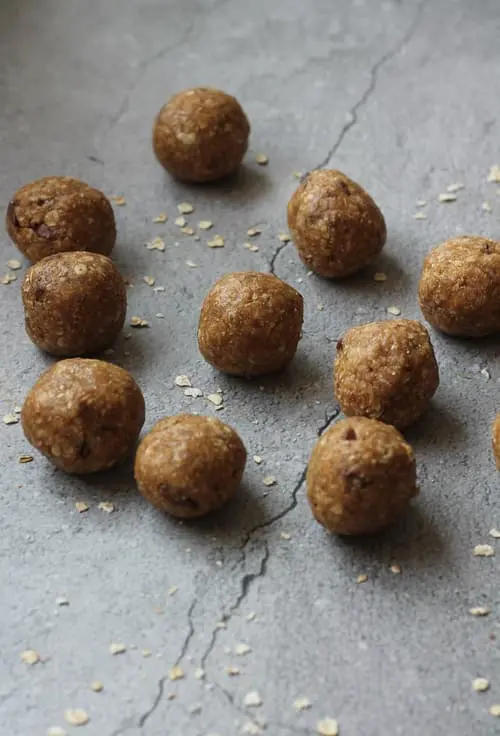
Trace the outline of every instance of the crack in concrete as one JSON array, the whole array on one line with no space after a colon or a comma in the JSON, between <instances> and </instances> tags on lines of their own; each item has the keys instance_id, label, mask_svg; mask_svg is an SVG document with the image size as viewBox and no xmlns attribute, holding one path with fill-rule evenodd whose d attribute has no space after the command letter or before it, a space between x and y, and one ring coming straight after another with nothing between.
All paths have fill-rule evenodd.
<instances>
[{"instance_id":1,"label":"crack in concrete","mask_svg":"<svg viewBox=\"0 0 500 736\"><path fill-rule=\"evenodd\" d=\"M339 134L323 159L313 170L322 169L326 167L337 152L349 131L358 123L358 113L365 105L374 93L378 82L378 77L379 73L384 66L402 52L405 47L410 43L418 28L424 7L429 0L421 0L414 18L407 31L397 44L391 49L383 54L374 64L370 70L370 82L358 100L349 111L347 120L341 129Z\"/></svg>"},{"instance_id":2,"label":"crack in concrete","mask_svg":"<svg viewBox=\"0 0 500 736\"><path fill-rule=\"evenodd\" d=\"M289 241L279 244L275 250L269 262L269 272L274 275L276 275L275 270L275 263L279 255L287 246Z\"/></svg>"}]
</instances>

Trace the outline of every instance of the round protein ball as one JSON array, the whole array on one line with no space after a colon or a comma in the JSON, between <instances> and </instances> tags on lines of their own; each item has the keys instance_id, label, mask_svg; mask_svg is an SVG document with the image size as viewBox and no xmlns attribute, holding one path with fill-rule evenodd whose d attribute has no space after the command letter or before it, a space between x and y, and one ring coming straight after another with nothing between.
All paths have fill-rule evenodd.
<instances>
[{"instance_id":1,"label":"round protein ball","mask_svg":"<svg viewBox=\"0 0 500 736\"><path fill-rule=\"evenodd\" d=\"M6 216L6 228L9 235L20 251L32 262L36 262L47 256L66 251L88 251L109 255L113 248L116 238L116 230L114 214L110 203L103 193L81 181L68 177L56 176L43 178L27 184L19 189L14 195L8 206Z\"/></svg>"},{"instance_id":2,"label":"round protein ball","mask_svg":"<svg viewBox=\"0 0 500 736\"><path fill-rule=\"evenodd\" d=\"M259 272L238 272L227 274L217 281L203 302L198 329L198 342L200 351L205 359L221 372L250 378L282 370L293 358L300 338L303 319L303 298L293 287L273 275Z\"/></svg>"},{"instance_id":3,"label":"round protein ball","mask_svg":"<svg viewBox=\"0 0 500 736\"><path fill-rule=\"evenodd\" d=\"M418 492L416 481L416 465L412 449L394 427L375 420L362 417L354 417L339 422L324 433L314 447L307 472L307 493L312 512L317 521L331 531L341 535L366 535L376 533L389 525L402 515L409 502Z\"/></svg>"},{"instance_id":4,"label":"round protein ball","mask_svg":"<svg viewBox=\"0 0 500 736\"><path fill-rule=\"evenodd\" d=\"M439 384L439 372L432 345L427 331L422 324L414 320L401 319L369 323L350 329L337 343L337 351L334 369L334 392L343 412L348 416L364 416L403 428L415 422L426 410Z\"/></svg>"},{"instance_id":5,"label":"round protein ball","mask_svg":"<svg viewBox=\"0 0 500 736\"><path fill-rule=\"evenodd\" d=\"M203 516L225 504L235 493L243 476L247 453L242 441L234 429L215 418L185 414L161 419L143 440L138 449L135 462L135 476L138 487L143 496L158 509L179 518L193 518Z\"/></svg>"},{"instance_id":6,"label":"round protein ball","mask_svg":"<svg viewBox=\"0 0 500 736\"><path fill-rule=\"evenodd\" d=\"M493 449L496 465L498 470L500 470L500 413L496 417L492 427L492 443Z\"/></svg>"},{"instance_id":7,"label":"round protein ball","mask_svg":"<svg viewBox=\"0 0 500 736\"><path fill-rule=\"evenodd\" d=\"M473 337L480 337L500 331L500 242L477 236L460 236L448 240L430 251L425 260L419 284L419 301L422 312L427 321L437 329L452 336Z\"/></svg>"},{"instance_id":8,"label":"round protein ball","mask_svg":"<svg viewBox=\"0 0 500 736\"><path fill-rule=\"evenodd\" d=\"M304 263L318 275L328 278L340 278L348 276L365 267L379 255L386 241L386 227L383 215L371 196L358 184L338 170L313 170L299 186L288 203L288 224L293 240Z\"/></svg>"},{"instance_id":9,"label":"round protein ball","mask_svg":"<svg viewBox=\"0 0 500 736\"><path fill-rule=\"evenodd\" d=\"M247 149L250 127L247 117L237 100L233 97L219 90L210 88L196 88L183 91L172 97L169 102L162 107L155 120L153 131L153 148L157 158L164 168L178 179L194 182L206 182L220 179L234 172L239 167Z\"/></svg>"},{"instance_id":10,"label":"round protein ball","mask_svg":"<svg viewBox=\"0 0 500 736\"><path fill-rule=\"evenodd\" d=\"M22 287L22 297L24 306L26 330L32 341L41 349L55 356L70 357L97 353L111 346L123 327L126 311L126 287L121 274L109 258L99 254L84 252L65 252L48 257L35 264L27 271Z\"/></svg>"},{"instance_id":11,"label":"round protein ball","mask_svg":"<svg viewBox=\"0 0 500 736\"><path fill-rule=\"evenodd\" d=\"M145 416L145 406L142 392L131 375L120 367L98 360L74 358L61 361L42 374L29 393L24 403L21 416L24 433L29 442L55 465L67 473L78 474L91 473L111 468L131 454L143 425Z\"/></svg>"}]
</instances>

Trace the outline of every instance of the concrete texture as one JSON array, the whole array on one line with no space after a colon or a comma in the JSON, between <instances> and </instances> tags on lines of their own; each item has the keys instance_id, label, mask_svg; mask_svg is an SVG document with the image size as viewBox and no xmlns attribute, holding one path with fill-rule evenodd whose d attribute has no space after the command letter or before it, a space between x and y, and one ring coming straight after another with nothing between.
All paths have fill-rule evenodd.
<instances>
[{"instance_id":1,"label":"concrete texture","mask_svg":"<svg viewBox=\"0 0 500 736\"><path fill-rule=\"evenodd\" d=\"M337 416L330 379L335 339L351 324L387 317L386 308L394 304L406 317L419 317L415 290L424 253L450 234L471 232L499 238L500 198L486 179L490 165L500 162L500 10L497 0L384 1L196 0L109 0L3 0L0 7L1 203L23 182L48 174L71 174L127 201L116 209L119 232L116 261L135 286L129 290L129 313L149 320L150 326L119 342L111 359L132 371L146 394L148 428L165 413L216 410L205 398L189 399L173 384L176 374L187 374L205 394L222 387L225 401L219 416L239 429L251 456L239 500L205 522L180 524L159 514L138 497L128 468L89 479L64 477L37 455L31 464L19 464L19 456L31 452L19 425L1 426L1 524L0 733L21 736L43 736L51 725L92 736L236 736L250 719L274 736L315 734L319 718L338 718L341 736L500 734L500 722L487 712L500 698L498 546L487 531L500 524L497 477L490 452L490 423L498 406L498 340L459 341L432 334L443 378L430 413L406 434L416 449L422 493L400 526L369 542L347 542L331 537L313 521L304 498L304 471L315 437ZM219 376L197 354L195 332L200 302L215 278L228 270L269 269L299 288L307 301L304 334L294 366L280 378L251 383ZM282 246L276 236L286 229L285 205L298 180L292 175L320 165L338 167L365 186L380 205L388 222L389 242L379 262L358 277L336 284L308 276L291 245ZM216 85L238 96L252 122L251 149L239 178L213 187L184 187L166 177L152 155L149 133L156 110L175 90L201 84ZM33 348L23 331L18 281L0 287L3 321L0 342L2 415L12 411L50 360ZM182 199L196 205L190 223L211 218L227 245L215 251L179 232L173 221ZM65 708L85 708L91 721L78 731L63 720ZM457 180L466 184L454 203L440 204L437 195ZM243 249L247 227L262 225L258 253ZM487 541L497 546L497 558L473 557L473 546ZM28 647L37 650L44 661L29 667L19 656ZM492 681L488 693L474 693L470 682L479 675ZM244 708L244 695L256 689L262 698L261 707ZM165 252L149 251L143 244L158 235L166 240ZM3 264L17 252L4 235L1 242ZM425 221L413 219L418 199L428 200ZM178 663L186 678L170 683L166 673ZM312 708L295 713L294 699L308 696ZM471 617L471 606L490 606L490 617ZM166 291L154 292L141 278L151 274ZM117 509L110 515L98 509L99 501L112 501ZM267 168L254 164L257 151L270 156ZM110 643L123 642L128 650L112 657ZM167 211L168 224L152 224L153 216ZM234 653L238 642L252 647L244 657ZM98 695L88 687L97 678L105 687ZM388 273L384 284L373 281L375 270ZM77 514L75 501L86 501L89 512ZM267 489L261 480L275 474L277 485ZM240 675L228 676L228 665L240 668ZM392 562L401 565L401 575L390 573Z\"/></svg>"}]
</instances>

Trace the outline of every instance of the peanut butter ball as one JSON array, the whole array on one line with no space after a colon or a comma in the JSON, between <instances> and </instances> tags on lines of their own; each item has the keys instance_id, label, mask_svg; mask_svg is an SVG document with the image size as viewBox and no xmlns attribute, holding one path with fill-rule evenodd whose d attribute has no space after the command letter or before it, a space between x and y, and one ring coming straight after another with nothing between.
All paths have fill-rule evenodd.
<instances>
[{"instance_id":1,"label":"peanut butter ball","mask_svg":"<svg viewBox=\"0 0 500 736\"><path fill-rule=\"evenodd\" d=\"M416 465L412 449L394 427L375 420L363 417L354 417L338 422L326 431L314 446L307 472L307 493L312 512L317 521L331 531L341 535L366 535L375 533L389 525L402 515L409 502L418 492L416 481Z\"/></svg>"},{"instance_id":2,"label":"peanut butter ball","mask_svg":"<svg viewBox=\"0 0 500 736\"><path fill-rule=\"evenodd\" d=\"M303 298L295 289L272 274L253 272L228 273L217 281L203 302L198 329L198 344L203 357L216 368L224 373L248 377L253 377L282 370L293 358L300 338L303 318Z\"/></svg>"},{"instance_id":3,"label":"peanut butter ball","mask_svg":"<svg viewBox=\"0 0 500 736\"><path fill-rule=\"evenodd\" d=\"M162 107L155 120L153 131L153 148L157 158L164 168L178 179L194 182L206 182L220 179L234 172L239 166L247 149L250 126L243 109L235 98L219 90L210 88L196 88L183 91L175 95Z\"/></svg>"},{"instance_id":4,"label":"peanut butter ball","mask_svg":"<svg viewBox=\"0 0 500 736\"><path fill-rule=\"evenodd\" d=\"M185 414L161 419L143 440L138 449L135 462L135 477L140 491L147 500L160 510L179 518L192 518L202 516L224 505L235 493L242 479L246 462L246 450L241 439L234 429L215 418Z\"/></svg>"},{"instance_id":5,"label":"peanut butter ball","mask_svg":"<svg viewBox=\"0 0 500 736\"><path fill-rule=\"evenodd\" d=\"M427 321L437 329L452 336L473 337L480 337L500 331L500 242L477 236L462 236L449 239L429 252L425 260L419 284L419 300L421 309Z\"/></svg>"},{"instance_id":6,"label":"peanut butter ball","mask_svg":"<svg viewBox=\"0 0 500 736\"><path fill-rule=\"evenodd\" d=\"M328 278L339 278L348 276L365 267L379 255L386 241L386 227L383 215L370 195L358 184L338 170L316 170L311 172L296 190L288 204L288 224L293 240L304 263L318 275Z\"/></svg>"},{"instance_id":7,"label":"peanut butter ball","mask_svg":"<svg viewBox=\"0 0 500 736\"><path fill-rule=\"evenodd\" d=\"M400 428L404 428L416 421L426 409L439 384L439 373L432 345L427 330L416 320L401 319L369 323L351 329L338 341L334 373L334 392L343 412L348 416L361 416L377 419Z\"/></svg>"},{"instance_id":8,"label":"peanut butter ball","mask_svg":"<svg viewBox=\"0 0 500 736\"><path fill-rule=\"evenodd\" d=\"M114 214L110 203L103 193L81 181L69 177L55 176L33 181L20 188L14 195L7 208L6 221L7 232L20 251L32 262L36 262L47 256L66 251L88 251L109 255L113 248L116 238L116 230Z\"/></svg>"},{"instance_id":9,"label":"peanut butter ball","mask_svg":"<svg viewBox=\"0 0 500 736\"><path fill-rule=\"evenodd\" d=\"M91 473L111 468L131 454L143 425L145 416L145 405L142 393L132 376L122 368L97 360L75 358L60 361L42 374L29 393L24 403L21 416L24 433L29 442L59 468L68 473L78 474Z\"/></svg>"},{"instance_id":10,"label":"peanut butter ball","mask_svg":"<svg viewBox=\"0 0 500 736\"><path fill-rule=\"evenodd\" d=\"M126 288L122 276L109 258L99 254L78 251L54 254L34 264L27 272L22 287L26 329L33 342L41 349L56 356L69 357L97 353L112 345L123 326L126 310Z\"/></svg>"},{"instance_id":11,"label":"peanut butter ball","mask_svg":"<svg viewBox=\"0 0 500 736\"><path fill-rule=\"evenodd\" d=\"M498 470L500 470L500 413L496 417L492 427L492 441L493 449L496 465Z\"/></svg>"}]
</instances>

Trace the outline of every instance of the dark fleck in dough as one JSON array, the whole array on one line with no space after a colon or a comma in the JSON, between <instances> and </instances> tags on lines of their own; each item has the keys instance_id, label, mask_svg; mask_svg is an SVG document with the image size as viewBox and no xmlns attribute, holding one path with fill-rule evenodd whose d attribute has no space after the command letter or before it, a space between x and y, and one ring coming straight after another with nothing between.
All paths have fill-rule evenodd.
<instances>
[{"instance_id":1,"label":"dark fleck in dough","mask_svg":"<svg viewBox=\"0 0 500 736\"><path fill-rule=\"evenodd\" d=\"M192 518L202 516L224 505L235 493L242 479L246 462L246 450L238 434L232 428L215 418L184 414L161 419L139 445L135 462L135 477L140 491L147 500L159 509L179 518Z\"/></svg>"},{"instance_id":2,"label":"dark fleck in dough","mask_svg":"<svg viewBox=\"0 0 500 736\"><path fill-rule=\"evenodd\" d=\"M346 416L365 416L403 428L413 423L424 413L439 384L439 373L433 349L427 330L418 321L403 319L370 323L352 328L338 341L334 375L335 396Z\"/></svg>"},{"instance_id":3,"label":"dark fleck in dough","mask_svg":"<svg viewBox=\"0 0 500 736\"><path fill-rule=\"evenodd\" d=\"M69 357L97 353L112 345L122 328L126 312L126 288L123 278L111 260L103 255L86 252L66 252L50 256L35 264L27 271L22 288L22 296L25 312L26 329L33 342L41 349L56 356Z\"/></svg>"},{"instance_id":4,"label":"dark fleck in dough","mask_svg":"<svg viewBox=\"0 0 500 736\"><path fill-rule=\"evenodd\" d=\"M373 534L386 527L400 517L410 501L418 492L416 481L416 465L412 449L394 427L381 422L363 417L353 417L337 423L324 433L313 449L307 473L307 486L308 500L316 520L332 532L343 535L358 535Z\"/></svg>"},{"instance_id":5,"label":"dark fleck in dough","mask_svg":"<svg viewBox=\"0 0 500 736\"><path fill-rule=\"evenodd\" d=\"M498 414L493 424L492 431L492 442L496 465L498 470L500 470L500 414Z\"/></svg>"},{"instance_id":6,"label":"dark fleck in dough","mask_svg":"<svg viewBox=\"0 0 500 736\"><path fill-rule=\"evenodd\" d=\"M304 263L317 274L327 278L339 278L349 276L372 262L381 252L386 240L386 227L383 215L374 201L362 187L338 170L314 170L299 186L288 203L288 224L293 240Z\"/></svg>"},{"instance_id":7,"label":"dark fleck in dough","mask_svg":"<svg viewBox=\"0 0 500 736\"><path fill-rule=\"evenodd\" d=\"M142 392L130 374L120 367L98 360L74 358L61 361L42 374L29 393L24 403L21 416L24 433L29 442L59 468L68 473L80 474L101 471L112 467L129 456L132 452L144 422L145 408Z\"/></svg>"},{"instance_id":8,"label":"dark fleck in dough","mask_svg":"<svg viewBox=\"0 0 500 736\"><path fill-rule=\"evenodd\" d=\"M430 251L425 260L419 284L419 300L421 309L427 321L437 329L450 335L465 337L480 337L500 331L500 242L477 236L460 236L448 240Z\"/></svg>"},{"instance_id":9,"label":"dark fleck in dough","mask_svg":"<svg viewBox=\"0 0 500 736\"><path fill-rule=\"evenodd\" d=\"M174 176L182 180L197 182L206 182L220 179L234 172L239 166L247 149L250 126L247 118L236 98L213 88L195 88L180 92L171 98L169 102L162 107L155 120L153 131L153 149L160 163Z\"/></svg>"},{"instance_id":10,"label":"dark fleck in dough","mask_svg":"<svg viewBox=\"0 0 500 736\"><path fill-rule=\"evenodd\" d=\"M249 377L257 376L282 370L293 358L300 338L303 318L303 300L301 295L292 287L273 275L255 272L228 273L217 281L205 299L201 311L198 330L198 342L200 351L206 360L223 373Z\"/></svg>"},{"instance_id":11,"label":"dark fleck in dough","mask_svg":"<svg viewBox=\"0 0 500 736\"><path fill-rule=\"evenodd\" d=\"M103 193L78 180L67 177L47 177L27 184L17 191L8 206L6 217L6 228L9 235L22 253L32 262L36 262L47 256L66 251L89 251L109 255L113 248L116 238L116 229L113 211L110 203Z\"/></svg>"}]
</instances>

